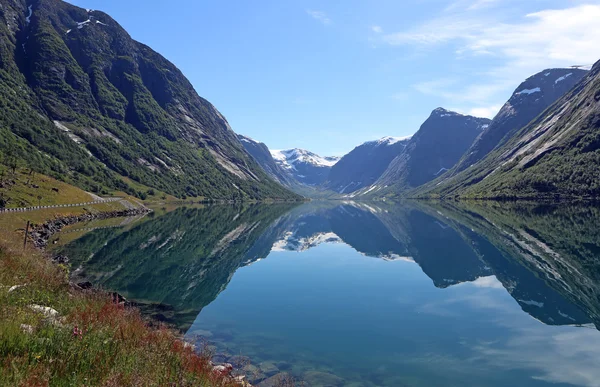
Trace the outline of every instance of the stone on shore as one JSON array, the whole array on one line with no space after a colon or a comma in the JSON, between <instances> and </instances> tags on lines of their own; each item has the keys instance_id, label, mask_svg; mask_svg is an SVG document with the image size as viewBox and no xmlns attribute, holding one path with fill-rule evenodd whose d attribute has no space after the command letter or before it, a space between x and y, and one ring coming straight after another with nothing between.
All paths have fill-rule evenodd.
<instances>
[{"instance_id":1,"label":"stone on shore","mask_svg":"<svg viewBox=\"0 0 600 387\"><path fill-rule=\"evenodd\" d=\"M273 376L261 382L256 386L259 387L278 387L284 385L285 385L286 381L288 381L292 380L291 376L287 373L283 372L285 373L280 373Z\"/></svg>"},{"instance_id":2,"label":"stone on shore","mask_svg":"<svg viewBox=\"0 0 600 387\"><path fill-rule=\"evenodd\" d=\"M267 361L265 362L261 362L259 365L260 370L269 377L274 375L280 373L280 371L278 367L272 362Z\"/></svg>"},{"instance_id":3,"label":"stone on shore","mask_svg":"<svg viewBox=\"0 0 600 387\"><path fill-rule=\"evenodd\" d=\"M345 381L341 378L337 376L326 372L316 371L309 371L303 374L303 380L307 382L309 385L317 387L339 387L343 386Z\"/></svg>"}]
</instances>

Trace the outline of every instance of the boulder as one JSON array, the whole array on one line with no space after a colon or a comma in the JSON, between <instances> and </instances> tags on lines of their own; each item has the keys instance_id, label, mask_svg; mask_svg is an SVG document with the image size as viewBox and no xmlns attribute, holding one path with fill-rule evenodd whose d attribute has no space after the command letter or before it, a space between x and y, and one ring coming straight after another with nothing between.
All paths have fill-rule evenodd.
<instances>
[{"instance_id":1,"label":"boulder","mask_svg":"<svg viewBox=\"0 0 600 387\"><path fill-rule=\"evenodd\" d=\"M344 379L330 373L318 371L309 371L303 374L303 380L305 381L310 385L316 387L340 387L344 385Z\"/></svg>"},{"instance_id":2,"label":"boulder","mask_svg":"<svg viewBox=\"0 0 600 387\"><path fill-rule=\"evenodd\" d=\"M229 358L228 361L230 363L236 368L242 368L249 364L250 364L250 358L243 356L240 355L236 355Z\"/></svg>"},{"instance_id":3,"label":"boulder","mask_svg":"<svg viewBox=\"0 0 600 387\"><path fill-rule=\"evenodd\" d=\"M259 367L261 371L269 377L279 373L280 371L278 367L272 362L267 361L259 364Z\"/></svg>"},{"instance_id":4,"label":"boulder","mask_svg":"<svg viewBox=\"0 0 600 387\"><path fill-rule=\"evenodd\" d=\"M227 363L225 364L213 366L213 372L220 374L218 375L226 376L230 374L233 369L233 367L231 364Z\"/></svg>"},{"instance_id":5,"label":"boulder","mask_svg":"<svg viewBox=\"0 0 600 387\"><path fill-rule=\"evenodd\" d=\"M279 373L265 380L264 380L257 385L257 387L279 387L283 385L288 381L292 380L291 376L287 373Z\"/></svg>"}]
</instances>

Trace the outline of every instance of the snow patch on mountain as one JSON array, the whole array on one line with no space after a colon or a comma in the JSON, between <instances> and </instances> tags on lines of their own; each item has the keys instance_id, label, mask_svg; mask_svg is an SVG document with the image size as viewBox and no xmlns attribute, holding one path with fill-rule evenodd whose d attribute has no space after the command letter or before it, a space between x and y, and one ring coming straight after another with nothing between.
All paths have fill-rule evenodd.
<instances>
[{"instance_id":1,"label":"snow patch on mountain","mask_svg":"<svg viewBox=\"0 0 600 387\"><path fill-rule=\"evenodd\" d=\"M247 136L245 136L239 135L240 141L252 144L258 144L259 142Z\"/></svg>"},{"instance_id":2,"label":"snow patch on mountain","mask_svg":"<svg viewBox=\"0 0 600 387\"><path fill-rule=\"evenodd\" d=\"M529 89L525 89L520 91L514 94L519 95L525 94L529 95L534 93L541 92L541 88L539 87L535 87L537 88Z\"/></svg>"},{"instance_id":3,"label":"snow patch on mountain","mask_svg":"<svg viewBox=\"0 0 600 387\"><path fill-rule=\"evenodd\" d=\"M573 75L573 73L569 73L565 75L560 77L559 78L555 80L555 84L559 83L559 82L563 81L569 77Z\"/></svg>"},{"instance_id":4,"label":"snow patch on mountain","mask_svg":"<svg viewBox=\"0 0 600 387\"><path fill-rule=\"evenodd\" d=\"M30 24L31 20L32 13L33 13L32 9L32 5L29 5L28 7L28 11L29 13L27 17L26 15L26 23L29 24Z\"/></svg>"},{"instance_id":5,"label":"snow patch on mountain","mask_svg":"<svg viewBox=\"0 0 600 387\"><path fill-rule=\"evenodd\" d=\"M408 136L398 137L387 136L382 138L381 139L367 142L364 144L375 144L376 146L383 145L389 146L403 141L407 141L411 139L412 135Z\"/></svg>"},{"instance_id":6,"label":"snow patch on mountain","mask_svg":"<svg viewBox=\"0 0 600 387\"><path fill-rule=\"evenodd\" d=\"M82 29L86 24L91 23L91 19L87 19L86 21L82 22L77 22L77 27L78 29Z\"/></svg>"},{"instance_id":7,"label":"snow patch on mountain","mask_svg":"<svg viewBox=\"0 0 600 387\"><path fill-rule=\"evenodd\" d=\"M271 153L274 159L280 163L283 167L289 170L295 170L297 165L300 163L310 164L319 167L331 167L337 163L340 159L339 157L323 157L305 150L294 148L296 149L280 150L271 150Z\"/></svg>"}]
</instances>

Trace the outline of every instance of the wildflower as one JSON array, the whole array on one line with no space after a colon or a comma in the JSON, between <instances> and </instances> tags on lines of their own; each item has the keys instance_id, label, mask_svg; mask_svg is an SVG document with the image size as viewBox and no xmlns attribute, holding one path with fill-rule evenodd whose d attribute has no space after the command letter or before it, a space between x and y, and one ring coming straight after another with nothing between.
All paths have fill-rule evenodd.
<instances>
[{"instance_id":1,"label":"wildflower","mask_svg":"<svg viewBox=\"0 0 600 387\"><path fill-rule=\"evenodd\" d=\"M76 326L73 329L73 336L78 338L81 339L83 335L83 331Z\"/></svg>"}]
</instances>

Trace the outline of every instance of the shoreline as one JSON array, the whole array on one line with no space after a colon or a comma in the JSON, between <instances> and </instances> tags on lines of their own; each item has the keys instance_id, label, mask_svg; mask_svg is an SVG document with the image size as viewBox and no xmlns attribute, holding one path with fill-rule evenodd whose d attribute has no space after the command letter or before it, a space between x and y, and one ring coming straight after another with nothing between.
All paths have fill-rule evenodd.
<instances>
[{"instance_id":1,"label":"shoreline","mask_svg":"<svg viewBox=\"0 0 600 387\"><path fill-rule=\"evenodd\" d=\"M0 271L8 261L15 261L21 264L28 262L22 270L15 270L13 277L21 276L30 280L24 281L1 281L0 289L8 288L8 297L30 290L37 286L44 287L44 281L34 285L36 278L58 272L59 282L64 283L54 290L53 296L63 299L76 299L80 307L96 309L98 304L103 305L101 310L110 309L121 324L134 325L145 335L157 338L150 345L161 345L164 340L174 340L169 350L174 351L165 355L181 359L182 368L179 372L192 380L210 381L210 385L251 387L244 376L232 374L233 366L226 364L215 364L207 353L199 353L194 345L186 341L181 333L144 315L136 302L130 302L117 293L97 288L90 283L77 283L69 278L62 263L66 263L65 257L55 256L45 250L51 237L62 231L64 227L94 220L145 215L154 211L150 208L143 206L137 208L62 216L58 216L43 223L33 225L26 236L26 240L30 243L31 247L24 246L22 252L5 245L0 245ZM35 324L33 316L25 324L21 324L18 335L33 336L43 331L48 324L55 330L73 329L73 334L88 333L88 329L72 323L70 313L65 313L56 303L35 301L28 305L18 305L28 312L32 311L43 316L42 321ZM46 268L40 273L27 273L32 266ZM119 340L124 342L131 341L131 337L124 336ZM7 380L11 380L11 371L5 370ZM11 339L0 334L0 341ZM7 355L12 357L10 348L6 348ZM56 372L49 364L49 373ZM62 347L71 345L67 342L61 343ZM4 308L13 306L3 304ZM12 377L19 377L13 373ZM101 315L95 317L102 319Z\"/></svg>"}]
</instances>

